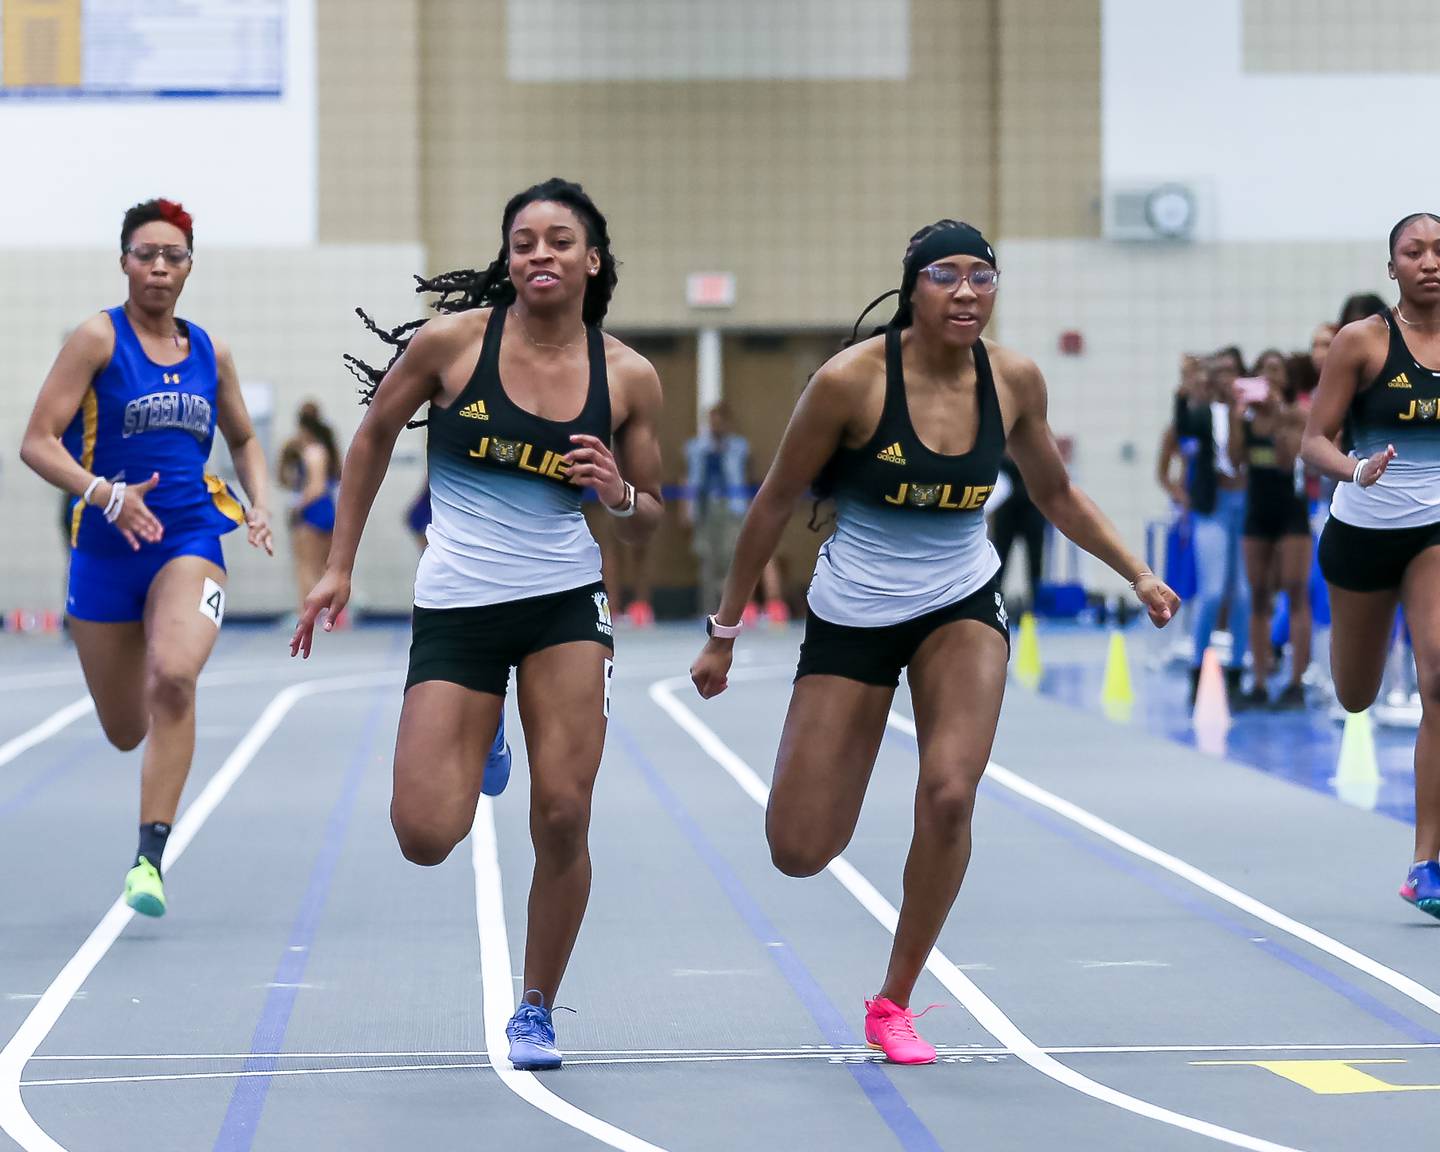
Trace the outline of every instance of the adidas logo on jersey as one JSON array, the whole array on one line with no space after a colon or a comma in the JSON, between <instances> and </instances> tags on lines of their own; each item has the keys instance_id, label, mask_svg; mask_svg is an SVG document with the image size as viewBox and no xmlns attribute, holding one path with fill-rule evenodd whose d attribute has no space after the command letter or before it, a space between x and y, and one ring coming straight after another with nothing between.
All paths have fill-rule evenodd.
<instances>
[{"instance_id":1,"label":"adidas logo on jersey","mask_svg":"<svg viewBox=\"0 0 1440 1152\"><path fill-rule=\"evenodd\" d=\"M461 409L460 414L463 417L480 420L488 420L488 414L483 399L472 403Z\"/></svg>"},{"instance_id":2,"label":"adidas logo on jersey","mask_svg":"<svg viewBox=\"0 0 1440 1152\"><path fill-rule=\"evenodd\" d=\"M901 465L905 465L907 462L903 454L900 442L895 443L879 452L876 457L882 461Z\"/></svg>"},{"instance_id":3,"label":"adidas logo on jersey","mask_svg":"<svg viewBox=\"0 0 1440 1152\"><path fill-rule=\"evenodd\" d=\"M1407 374L1402 372L1388 382L1388 387L1394 389L1410 389L1412 386Z\"/></svg>"}]
</instances>

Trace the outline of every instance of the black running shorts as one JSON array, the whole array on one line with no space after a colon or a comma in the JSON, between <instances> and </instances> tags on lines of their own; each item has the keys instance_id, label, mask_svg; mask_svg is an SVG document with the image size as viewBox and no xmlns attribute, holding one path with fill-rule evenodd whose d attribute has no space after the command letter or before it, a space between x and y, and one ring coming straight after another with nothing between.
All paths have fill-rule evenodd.
<instances>
[{"instance_id":1,"label":"black running shorts","mask_svg":"<svg viewBox=\"0 0 1440 1152\"><path fill-rule=\"evenodd\" d=\"M1318 550L1318 559L1322 574L1328 583L1340 589L1359 592L1370 592L1397 589L1410 562L1424 550L1440 545L1440 523L1408 528L1382 529L1354 527L1338 520L1332 515L1327 521L1321 534Z\"/></svg>"},{"instance_id":2,"label":"black running shorts","mask_svg":"<svg viewBox=\"0 0 1440 1152\"><path fill-rule=\"evenodd\" d=\"M613 628L608 600L602 583L547 595L482 606L436 609L413 607L412 641L406 687L425 681L448 681L476 691L505 696L510 668L517 667L529 655L551 646L580 641L594 641L613 652Z\"/></svg>"},{"instance_id":3,"label":"black running shorts","mask_svg":"<svg viewBox=\"0 0 1440 1152\"><path fill-rule=\"evenodd\" d=\"M1303 500L1290 498L1282 500L1257 500L1252 496L1247 505L1242 536L1272 541L1287 537L1310 537L1310 528L1307 505Z\"/></svg>"},{"instance_id":4,"label":"black running shorts","mask_svg":"<svg viewBox=\"0 0 1440 1152\"><path fill-rule=\"evenodd\" d=\"M994 628L1010 644L1007 615L997 575L978 590L960 601L898 624L869 627L840 625L824 620L808 609L796 678L817 674L834 675L868 684L887 687L898 686L901 671L910 663L921 644L937 629L957 620L973 620Z\"/></svg>"}]
</instances>

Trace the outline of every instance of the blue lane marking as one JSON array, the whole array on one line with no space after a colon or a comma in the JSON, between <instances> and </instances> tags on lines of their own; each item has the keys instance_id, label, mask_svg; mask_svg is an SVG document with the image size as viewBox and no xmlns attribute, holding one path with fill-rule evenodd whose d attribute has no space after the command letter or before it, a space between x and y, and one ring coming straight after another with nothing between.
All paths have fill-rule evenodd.
<instances>
[{"instance_id":1,"label":"blue lane marking","mask_svg":"<svg viewBox=\"0 0 1440 1152\"><path fill-rule=\"evenodd\" d=\"M365 772L373 757L380 721L386 710L376 700L343 781L341 795L333 806L302 902L279 963L252 1038L251 1055L244 1063L243 1072L273 1072L279 1063L275 1055L257 1056L256 1053L280 1053L333 877L342 850ZM272 1080L268 1074L237 1078L213 1152L250 1152ZM378 691L387 693L394 690L385 685Z\"/></svg>"},{"instance_id":2,"label":"blue lane marking","mask_svg":"<svg viewBox=\"0 0 1440 1152\"><path fill-rule=\"evenodd\" d=\"M88 746L83 750L72 747L67 748L62 745L45 760L42 767L19 789L7 799L0 801L0 820L21 810L47 789L58 783L78 767L91 765L94 748Z\"/></svg>"},{"instance_id":3,"label":"blue lane marking","mask_svg":"<svg viewBox=\"0 0 1440 1152\"><path fill-rule=\"evenodd\" d=\"M618 738L661 805L701 857L756 940L763 945L829 1044L840 1046L860 1045L861 1040L781 934L657 771L630 731L612 717L609 730ZM845 1066L906 1152L939 1152L941 1146L894 1085L882 1065L867 1062Z\"/></svg>"},{"instance_id":4,"label":"blue lane marking","mask_svg":"<svg viewBox=\"0 0 1440 1152\"><path fill-rule=\"evenodd\" d=\"M986 796L1091 854L1117 870L1141 882L1189 912L1228 931L1335 992L1361 1010L1413 1040L1426 1043L1440 1043L1440 1034L1406 1017L1350 981L1284 945L1271 939L1255 940L1255 926L1222 911L1169 878L1114 847L982 777L982 789ZM886 729L904 737L912 746L915 739L897 729Z\"/></svg>"}]
</instances>

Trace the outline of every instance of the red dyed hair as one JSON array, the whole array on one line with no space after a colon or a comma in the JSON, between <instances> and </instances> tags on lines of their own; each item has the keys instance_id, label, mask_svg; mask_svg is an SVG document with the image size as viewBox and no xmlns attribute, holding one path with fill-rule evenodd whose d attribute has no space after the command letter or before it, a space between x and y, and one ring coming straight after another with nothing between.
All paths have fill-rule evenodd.
<instances>
[{"instance_id":1,"label":"red dyed hair","mask_svg":"<svg viewBox=\"0 0 1440 1152\"><path fill-rule=\"evenodd\" d=\"M163 221L180 229L185 236L187 246L193 248L193 219L179 202L161 198L156 198L136 204L127 211L122 224L121 239L122 252L128 245L130 238L137 229L150 222Z\"/></svg>"}]
</instances>

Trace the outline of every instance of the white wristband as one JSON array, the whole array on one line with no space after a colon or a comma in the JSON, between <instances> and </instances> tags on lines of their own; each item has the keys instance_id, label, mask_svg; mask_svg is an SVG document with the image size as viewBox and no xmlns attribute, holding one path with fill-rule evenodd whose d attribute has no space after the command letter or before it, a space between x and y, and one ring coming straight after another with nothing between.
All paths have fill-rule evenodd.
<instances>
[{"instance_id":1,"label":"white wristband","mask_svg":"<svg viewBox=\"0 0 1440 1152\"><path fill-rule=\"evenodd\" d=\"M636 494L633 484L622 481L626 500L618 509L602 502L607 512L618 518L627 518L635 514L637 503Z\"/></svg>"},{"instance_id":2,"label":"white wristband","mask_svg":"<svg viewBox=\"0 0 1440 1152\"><path fill-rule=\"evenodd\" d=\"M98 475L93 477L89 484L84 491L81 500L83 505L89 505L93 494L97 487L103 482L104 478Z\"/></svg>"},{"instance_id":3,"label":"white wristband","mask_svg":"<svg viewBox=\"0 0 1440 1152\"><path fill-rule=\"evenodd\" d=\"M1365 459L1360 459L1357 464L1352 478L1352 482L1364 488L1362 478L1363 471L1368 461Z\"/></svg>"},{"instance_id":4,"label":"white wristband","mask_svg":"<svg viewBox=\"0 0 1440 1152\"><path fill-rule=\"evenodd\" d=\"M125 503L126 482L118 481L112 484L111 494L104 511L104 516L108 523L114 524L118 519Z\"/></svg>"}]
</instances>

